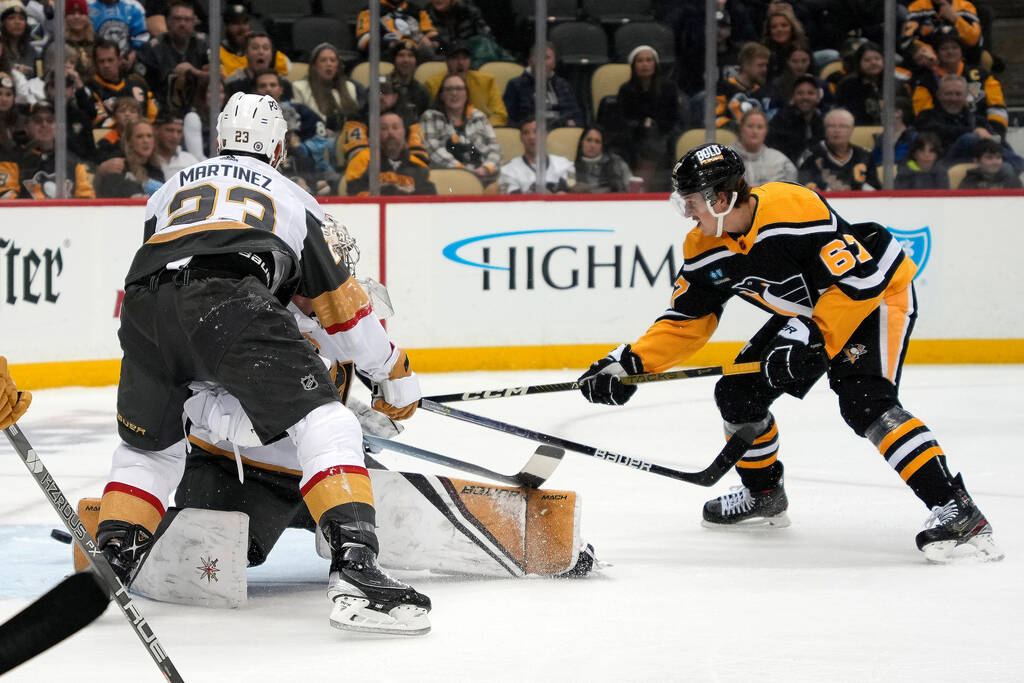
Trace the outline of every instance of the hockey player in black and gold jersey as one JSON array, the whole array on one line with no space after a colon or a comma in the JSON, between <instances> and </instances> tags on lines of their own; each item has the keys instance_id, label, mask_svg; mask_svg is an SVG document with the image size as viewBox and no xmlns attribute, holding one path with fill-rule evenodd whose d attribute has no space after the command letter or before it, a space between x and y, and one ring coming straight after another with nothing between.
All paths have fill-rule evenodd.
<instances>
[{"instance_id":1,"label":"hockey player in black and gold jersey","mask_svg":"<svg viewBox=\"0 0 1024 683\"><path fill-rule=\"evenodd\" d=\"M683 265L677 275L669 307L637 342L620 346L580 376L580 391L592 402L622 405L637 388L618 381L623 375L662 371L681 363L708 342L730 297L740 297L773 315L736 357L736 362L762 361L762 373L726 376L716 385L715 396L728 436L741 431L757 435L736 468L744 487L707 503L703 512L705 526L747 525L788 526L782 464L778 457L778 429L769 407L785 392L801 399L824 373L838 397L842 416L857 434L868 438L912 490L933 512L926 529L917 535L917 546L933 561L948 561L958 546L969 544L984 559L1000 559L1003 555L993 541L991 527L966 492L961 476L950 475L943 450L926 425L902 407L897 394L906 347L917 313L912 280L917 269L888 231L877 223L849 224L816 192L792 183L770 183L752 189L743 181L744 163L730 148L709 144L692 149L673 169L673 204L685 218L699 222L683 243Z\"/></svg>"}]
</instances>

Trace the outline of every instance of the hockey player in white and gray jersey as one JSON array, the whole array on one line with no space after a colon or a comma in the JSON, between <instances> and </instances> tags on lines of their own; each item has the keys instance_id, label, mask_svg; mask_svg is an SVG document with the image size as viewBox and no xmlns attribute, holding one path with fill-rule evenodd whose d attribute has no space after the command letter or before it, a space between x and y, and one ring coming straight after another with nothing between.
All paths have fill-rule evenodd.
<instances>
[{"instance_id":1,"label":"hockey player in white and gray jersey","mask_svg":"<svg viewBox=\"0 0 1024 683\"><path fill-rule=\"evenodd\" d=\"M99 515L98 542L125 584L130 582L148 551L170 493L181 478L185 457L182 415L194 381L213 382L237 398L263 444L286 435L294 442L302 475L299 488L312 517L330 542L332 559L329 592L335 603L331 621L352 629L417 635L429 631L430 599L380 571L371 483L364 466L359 423L341 403L325 367L285 307L295 293L308 298L327 333L378 389L374 408L398 420L413 414L421 392L405 353L391 342L372 309L367 295L327 245L322 230L324 212L307 194L275 170L285 153L286 122L273 98L238 93L229 100L217 121L219 156L180 171L149 199L146 211L146 242L137 253L127 275L119 336L124 355L118 392L118 427L122 443L117 447Z\"/></svg>"}]
</instances>

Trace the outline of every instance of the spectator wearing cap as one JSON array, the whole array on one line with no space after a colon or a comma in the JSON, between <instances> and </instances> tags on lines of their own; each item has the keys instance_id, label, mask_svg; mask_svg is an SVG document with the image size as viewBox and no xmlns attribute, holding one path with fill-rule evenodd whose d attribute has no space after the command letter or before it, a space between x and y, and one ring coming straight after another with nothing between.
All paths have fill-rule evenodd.
<instances>
[{"instance_id":1,"label":"spectator wearing cap","mask_svg":"<svg viewBox=\"0 0 1024 683\"><path fill-rule=\"evenodd\" d=\"M429 168L426 162L411 153L407 143L407 134L404 122L396 112L384 111L380 117L380 146L381 152L380 185L380 194L385 196L426 195L437 195L436 188L429 178ZM365 196L369 194L369 150L365 148L351 159L346 169L346 191L349 196Z\"/></svg>"},{"instance_id":2,"label":"spectator wearing cap","mask_svg":"<svg viewBox=\"0 0 1024 683\"><path fill-rule=\"evenodd\" d=\"M766 141L769 146L782 152L796 165L800 164L809 147L824 138L824 123L822 110L819 106L822 98L822 88L817 79L809 74L795 78L789 102L779 110L773 118Z\"/></svg>"},{"instance_id":3,"label":"spectator wearing cap","mask_svg":"<svg viewBox=\"0 0 1024 683\"><path fill-rule=\"evenodd\" d=\"M27 12L21 0L4 0L0 5L0 42L8 63L8 67L16 70L29 80L37 75L36 65L39 55L31 43Z\"/></svg>"},{"instance_id":4,"label":"spectator wearing cap","mask_svg":"<svg viewBox=\"0 0 1024 683\"><path fill-rule=\"evenodd\" d=\"M811 53L804 48L796 47L787 56L783 73L772 81L768 90L772 96L767 111L770 119L776 115L778 111L787 105L792 98L794 86L798 77L809 76L813 78L822 94L822 100L821 105L823 109L829 109L833 102L833 95L824 80L818 78L813 71L813 59Z\"/></svg>"},{"instance_id":5,"label":"spectator wearing cap","mask_svg":"<svg viewBox=\"0 0 1024 683\"><path fill-rule=\"evenodd\" d=\"M1009 120L1001 84L989 71L980 66L967 66L963 60L963 45L958 33L950 31L938 33L933 41L935 60L927 71L919 71L913 96L915 114L933 107L939 82L947 75L959 75L965 79L968 89L968 103L976 118L986 120L993 131L998 134L1005 134Z\"/></svg>"},{"instance_id":6,"label":"spectator wearing cap","mask_svg":"<svg viewBox=\"0 0 1024 683\"><path fill-rule=\"evenodd\" d=\"M196 33L197 16L191 0L171 0L167 3L166 24L168 30L139 50L136 71L144 76L162 108L168 106L169 95L178 79L189 79L198 83L206 81L209 73L208 64L209 47L205 38Z\"/></svg>"},{"instance_id":7,"label":"spectator wearing cap","mask_svg":"<svg viewBox=\"0 0 1024 683\"><path fill-rule=\"evenodd\" d=\"M437 97L441 84L450 75L458 75L468 86L469 103L476 109L484 113L492 126L505 126L508 121L508 113L493 76L471 69L471 54L467 44L456 42L445 46L444 50L447 69L447 73L438 74L428 79L425 85L433 98Z\"/></svg>"},{"instance_id":8,"label":"spectator wearing cap","mask_svg":"<svg viewBox=\"0 0 1024 683\"><path fill-rule=\"evenodd\" d=\"M415 45L409 40L400 40L395 45L393 55L394 70L388 77L395 91L397 98L395 109L402 117L407 128L417 121L424 111L430 106L431 98L429 91L422 83L415 79L415 73L417 66L417 59Z\"/></svg>"},{"instance_id":9,"label":"spectator wearing cap","mask_svg":"<svg viewBox=\"0 0 1024 683\"><path fill-rule=\"evenodd\" d=\"M130 73L126 76L121 75L121 54L119 44L113 40L101 39L94 47L93 56L96 72L87 84L93 96L95 110L94 127L105 127L110 126L114 102L121 97L131 97L139 103L146 118L150 121L154 120L158 109L153 95L144 79L135 73Z\"/></svg>"},{"instance_id":10,"label":"spectator wearing cap","mask_svg":"<svg viewBox=\"0 0 1024 683\"><path fill-rule=\"evenodd\" d=\"M226 77L248 67L246 52L248 35L252 32L249 13L246 5L236 2L229 2L224 7L223 13L224 29L224 37L220 45L220 53L221 75ZM274 49L271 63L274 70L286 78L291 68L291 61L281 52Z\"/></svg>"},{"instance_id":11,"label":"spectator wearing cap","mask_svg":"<svg viewBox=\"0 0 1024 683\"><path fill-rule=\"evenodd\" d=\"M433 41L436 37L437 32L426 15L420 16L418 10L403 0L380 0L380 13L379 28L381 35L381 55L391 52L396 42L405 39L409 40L415 45L419 59L426 62L435 56L435 46ZM360 12L357 18L356 29L357 48L364 53L368 51L370 39L370 11L366 9Z\"/></svg>"},{"instance_id":12,"label":"spectator wearing cap","mask_svg":"<svg viewBox=\"0 0 1024 683\"><path fill-rule=\"evenodd\" d=\"M311 51L310 66L307 76L294 84L294 101L304 104L324 120L331 136L336 138L343 128L346 120L357 115L363 110L365 104L366 90L346 77L343 63L336 48L329 43L322 43Z\"/></svg>"},{"instance_id":13,"label":"spectator wearing cap","mask_svg":"<svg viewBox=\"0 0 1024 683\"><path fill-rule=\"evenodd\" d=\"M19 197L30 199L50 199L58 197L55 170L55 148L56 126L53 104L43 100L32 105L26 127L29 139L22 151L16 179L8 179L6 187L8 191L13 186L19 187ZM78 198L92 198L96 196L91 181L87 165L68 149L66 163L66 196ZM4 194L4 188L0 188L0 194Z\"/></svg>"},{"instance_id":14,"label":"spectator wearing cap","mask_svg":"<svg viewBox=\"0 0 1024 683\"><path fill-rule=\"evenodd\" d=\"M538 178L536 169L538 153L537 126L535 119L529 118L520 123L520 137L524 150L524 154L502 165L498 182L500 194L527 194L537 192ZM546 191L553 194L563 194L574 190L576 182L575 167L572 161L559 155L545 154L546 164L544 183Z\"/></svg>"},{"instance_id":15,"label":"spectator wearing cap","mask_svg":"<svg viewBox=\"0 0 1024 683\"><path fill-rule=\"evenodd\" d=\"M88 14L88 7L87 0L65 0L65 51L74 57L74 67L83 80L88 81L94 73L92 58L92 49L95 43L93 26ZM55 57L57 44L54 40L46 48L44 54L44 61L48 64L53 64Z\"/></svg>"},{"instance_id":16,"label":"spectator wearing cap","mask_svg":"<svg viewBox=\"0 0 1024 683\"><path fill-rule=\"evenodd\" d=\"M854 126L854 117L848 110L836 108L824 115L825 139L812 146L809 155L799 167L799 182L814 190L823 191L847 191L876 190L880 188L876 167L869 151L851 143Z\"/></svg>"},{"instance_id":17,"label":"spectator wearing cap","mask_svg":"<svg viewBox=\"0 0 1024 683\"><path fill-rule=\"evenodd\" d=\"M169 113L159 115L155 123L155 148L153 156L153 160L159 167L165 179L169 179L179 171L200 161L195 157L181 148L183 138L183 118Z\"/></svg>"},{"instance_id":18,"label":"spectator wearing cap","mask_svg":"<svg viewBox=\"0 0 1024 683\"><path fill-rule=\"evenodd\" d=\"M905 51L915 40L927 41L944 28L954 30L959 36L966 47L981 47L982 41L981 26L975 5L966 0L913 0L908 7L907 18L903 26L902 46Z\"/></svg>"},{"instance_id":19,"label":"spectator wearing cap","mask_svg":"<svg viewBox=\"0 0 1024 683\"><path fill-rule=\"evenodd\" d=\"M66 137L69 149L84 161L90 162L94 160L96 151L93 133L93 121L95 114L95 106L91 93L73 67L73 54L68 53L67 58L65 78L66 96ZM55 102L55 74L52 69L44 79L42 90L37 94L37 99ZM34 79L34 83L40 79Z\"/></svg>"},{"instance_id":20,"label":"spectator wearing cap","mask_svg":"<svg viewBox=\"0 0 1024 683\"><path fill-rule=\"evenodd\" d=\"M769 127L768 117L762 110L752 110L745 113L740 122L738 140L729 146L743 159L745 169L744 179L751 188L775 181L793 182L797 181L797 169L791 160L782 152L767 146L765 142Z\"/></svg>"},{"instance_id":21,"label":"spectator wearing cap","mask_svg":"<svg viewBox=\"0 0 1024 683\"><path fill-rule=\"evenodd\" d=\"M658 169L666 167L670 156L669 144L674 135L679 121L678 90L674 82L660 74L659 55L652 46L642 45L633 49L628 56L631 72L630 79L619 87L617 98L617 118L610 130L619 131L610 144L611 148L625 158L637 176L642 178L645 187L652 191L658 191L663 183L655 183L655 174Z\"/></svg>"},{"instance_id":22,"label":"spectator wearing cap","mask_svg":"<svg viewBox=\"0 0 1024 683\"><path fill-rule=\"evenodd\" d=\"M485 114L469 102L466 83L459 74L445 75L432 107L423 114L420 121L424 142L428 151L431 168L464 168L473 172L485 186L495 180L501 161L501 149L493 128Z\"/></svg>"},{"instance_id":23,"label":"spectator wearing cap","mask_svg":"<svg viewBox=\"0 0 1024 683\"><path fill-rule=\"evenodd\" d=\"M765 109L763 98L767 93L765 88L769 61L771 54L767 47L759 43L751 42L743 46L739 55L739 73L719 83L717 87L716 124L718 128L729 128L735 130L744 113L752 109Z\"/></svg>"},{"instance_id":24,"label":"spectator wearing cap","mask_svg":"<svg viewBox=\"0 0 1024 683\"><path fill-rule=\"evenodd\" d=\"M577 99L570 83L564 78L555 74L556 60L556 53L554 45L548 42L545 51L545 70L547 77L545 112L547 127L551 129L568 126L582 126L585 122L585 114ZM535 88L536 80L534 74L535 49L531 49L527 67L521 75L508 81L503 100L509 115L509 123L514 126L535 115Z\"/></svg>"},{"instance_id":25,"label":"spectator wearing cap","mask_svg":"<svg viewBox=\"0 0 1024 683\"><path fill-rule=\"evenodd\" d=\"M94 27L96 41L110 40L117 43L124 62L123 69L125 73L135 67L136 51L148 42L150 38L145 20L145 11L136 0L90 0L89 5L89 15Z\"/></svg>"}]
</instances>

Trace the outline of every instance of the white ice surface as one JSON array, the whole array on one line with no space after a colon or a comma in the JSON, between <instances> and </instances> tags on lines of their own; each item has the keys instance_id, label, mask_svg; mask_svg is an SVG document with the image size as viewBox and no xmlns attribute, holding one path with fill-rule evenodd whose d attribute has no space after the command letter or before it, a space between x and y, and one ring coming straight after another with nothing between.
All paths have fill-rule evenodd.
<instances>
[{"instance_id":1,"label":"white ice surface","mask_svg":"<svg viewBox=\"0 0 1024 683\"><path fill-rule=\"evenodd\" d=\"M913 538L928 513L868 442L853 435L839 417L835 398L821 382L802 403L785 397L776 404L793 527L771 532L712 532L699 526L701 503L737 481L733 473L711 490L569 453L550 481L550 487L574 489L583 494L583 532L612 567L586 580L473 580L403 575L434 600L433 633L419 639L352 635L329 628L325 562L314 554L311 534L289 531L264 566L250 571L250 601L243 610L221 611L139 601L185 681L1024 681L1024 588L1020 561L1024 552L1021 366L908 366L901 394L905 407L929 424L989 519L1008 558L999 563L932 566L917 552ZM460 407L506 421L682 469L704 468L721 446L720 422L712 398L713 379L645 385L627 407L590 406L576 393L467 402ZM47 536L60 522L5 439L0 439L0 618L6 619L58 582L70 569L70 549ZM100 495L115 441L113 388L40 391L21 426L69 498ZM156 681L162 678L118 610L112 605L97 622L11 673L4 681ZM401 439L509 473L523 465L534 446L523 440L420 411ZM421 380L427 394L563 381L575 372L425 374ZM400 455L384 454L384 464L409 470L453 473Z\"/></svg>"}]
</instances>

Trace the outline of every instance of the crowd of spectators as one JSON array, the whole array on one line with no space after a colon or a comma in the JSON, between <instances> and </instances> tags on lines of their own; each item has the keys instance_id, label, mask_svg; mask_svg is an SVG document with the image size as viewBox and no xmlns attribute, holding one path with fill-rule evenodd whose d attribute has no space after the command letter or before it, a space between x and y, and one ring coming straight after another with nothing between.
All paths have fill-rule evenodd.
<instances>
[{"instance_id":1,"label":"crowd of spectators","mask_svg":"<svg viewBox=\"0 0 1024 683\"><path fill-rule=\"evenodd\" d=\"M288 155L282 170L314 195L369 193L368 98L380 98L381 194L430 194L439 190L430 178L431 169L462 169L474 176L485 192L530 193L538 187L537 115L550 133L564 127L575 131L574 144L545 156L547 192L605 192L665 191L681 133L702 126L704 101L714 97L715 125L746 162L748 182L797 181L824 191L880 189L881 140L854 136L863 126L880 127L888 103L883 100L883 75L895 72L896 189L949 189L949 167L970 163L959 188L1020 187L1024 161L1006 141L1009 118L998 75L1003 68L976 6L966 0L900 0L897 64L886 64L882 45L882 3L869 0L716 0L717 83L704 88L704 0L660 0L636 4L651 13L646 19L673 38L607 50L624 64L617 90L591 105L590 80L596 64L558 58L571 44L551 42L544 46L545 97L538 108L533 47L523 38L527 17L513 13L521 3L462 0L380 0L380 26L371 27L368 9L351 15L343 34L298 53L272 16L254 17L246 1L226 0L219 46L221 93L256 92L277 99L289 124ZM184 0L65 0L64 65L57 64L53 0L0 0L0 199L56 197L54 84L59 67L66 83L67 197L145 197L175 172L216 152L209 148L210 39L203 32L207 4ZM352 67L364 60L374 29L381 33L382 79L369 88L352 77ZM588 12L589 3L580 1L575 20L604 28L612 45L617 27ZM512 72L488 69L491 62L512 63ZM433 61L429 77L419 67Z\"/></svg>"}]
</instances>

